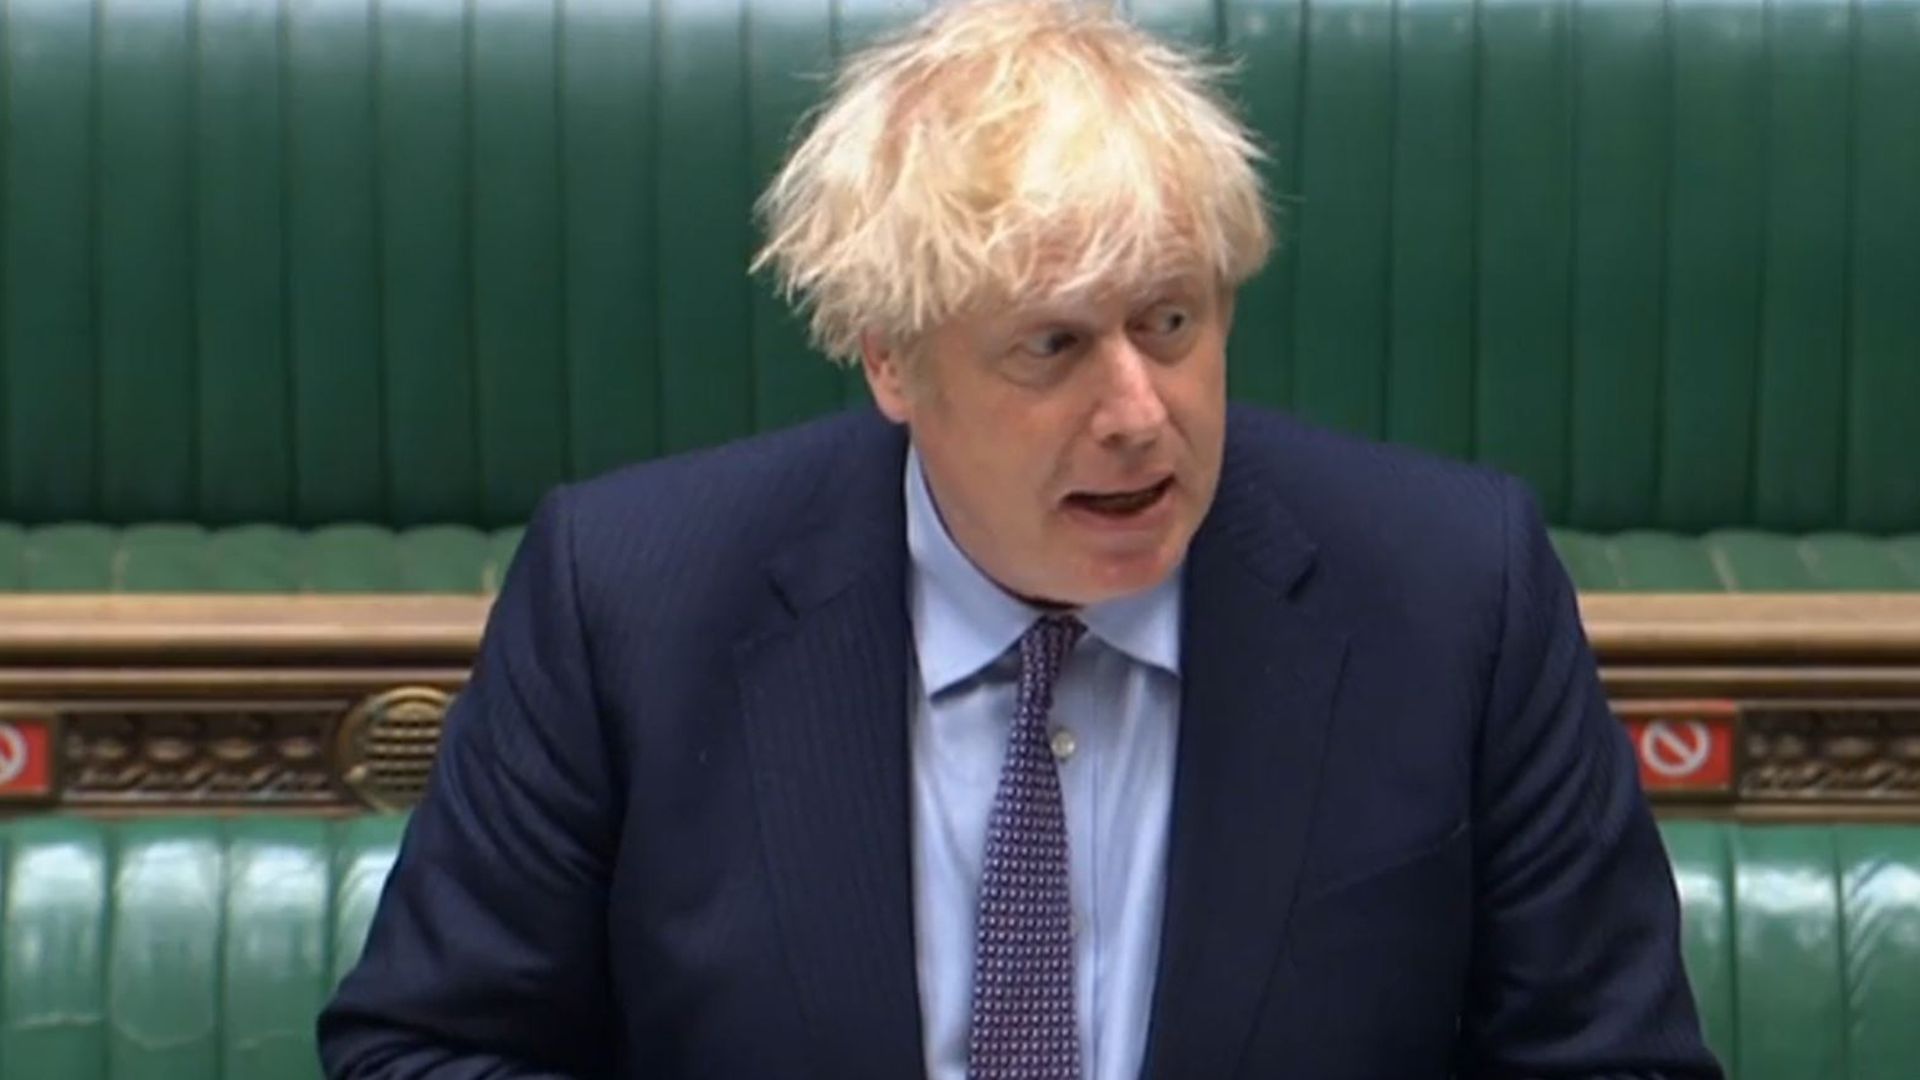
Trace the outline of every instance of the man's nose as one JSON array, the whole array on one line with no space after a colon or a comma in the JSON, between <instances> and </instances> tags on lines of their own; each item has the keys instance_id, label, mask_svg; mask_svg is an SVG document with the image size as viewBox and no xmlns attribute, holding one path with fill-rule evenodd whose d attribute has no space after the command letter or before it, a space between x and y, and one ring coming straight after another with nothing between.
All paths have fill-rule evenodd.
<instances>
[{"instance_id":1,"label":"man's nose","mask_svg":"<svg viewBox=\"0 0 1920 1080\"><path fill-rule=\"evenodd\" d=\"M1124 337L1102 352L1101 365L1105 378L1100 402L1094 418L1094 435L1101 444L1125 448L1151 446L1167 422L1168 415L1156 381L1154 362Z\"/></svg>"}]
</instances>

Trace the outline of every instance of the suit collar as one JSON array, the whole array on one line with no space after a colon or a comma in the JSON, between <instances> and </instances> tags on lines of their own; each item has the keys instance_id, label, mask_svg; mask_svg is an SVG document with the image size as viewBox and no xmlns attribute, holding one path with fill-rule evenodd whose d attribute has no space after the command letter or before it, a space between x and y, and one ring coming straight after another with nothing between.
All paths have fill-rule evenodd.
<instances>
[{"instance_id":1,"label":"suit collar","mask_svg":"<svg viewBox=\"0 0 1920 1080\"><path fill-rule=\"evenodd\" d=\"M908 643L900 472L905 454L905 435L870 412L840 421L845 438L825 466L801 528L782 542L767 571L778 605L736 649L736 672L768 880L801 1012L808 1029L813 1075L880 1080L921 1077L924 1069L913 929L907 745Z\"/></svg>"},{"instance_id":2,"label":"suit collar","mask_svg":"<svg viewBox=\"0 0 1920 1080\"><path fill-rule=\"evenodd\" d=\"M1231 426L1220 491L1189 552L1180 729L1160 954L1144 1077L1234 1076L1281 950L1318 797L1321 769L1349 636L1314 600L1315 547L1281 504L1284 486L1263 455L1236 440Z\"/></svg>"},{"instance_id":3,"label":"suit collar","mask_svg":"<svg viewBox=\"0 0 1920 1080\"><path fill-rule=\"evenodd\" d=\"M1286 503L1287 482L1275 469L1242 423L1232 422L1241 412L1236 409L1230 416L1221 477L1212 508L1195 537L1189 556L1190 560L1234 563L1266 586L1266 593L1284 600L1312 570L1318 561L1318 548Z\"/></svg>"},{"instance_id":4,"label":"suit collar","mask_svg":"<svg viewBox=\"0 0 1920 1080\"><path fill-rule=\"evenodd\" d=\"M904 431L869 408L833 419L839 439L819 472L794 528L778 542L766 569L776 594L783 600L789 614L802 615L855 584L888 578L903 580L905 512L899 480L909 445Z\"/></svg>"}]
</instances>

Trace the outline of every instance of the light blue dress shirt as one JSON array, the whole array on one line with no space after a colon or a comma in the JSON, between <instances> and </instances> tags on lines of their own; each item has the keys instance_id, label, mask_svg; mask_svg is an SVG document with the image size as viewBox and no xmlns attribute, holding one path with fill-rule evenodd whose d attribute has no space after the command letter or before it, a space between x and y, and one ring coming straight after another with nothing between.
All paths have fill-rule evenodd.
<instances>
[{"instance_id":1,"label":"light blue dress shirt","mask_svg":"<svg viewBox=\"0 0 1920 1080\"><path fill-rule=\"evenodd\" d=\"M1086 629L1060 675L1050 720L1066 812L1076 930L1077 996L1084 1080L1134 1080L1142 1065L1158 956L1178 719L1181 574L1177 571L1154 590L1080 610ZM910 725L913 867L918 968L929 1080L965 1080L976 915L987 825L1014 712L1018 661L1011 648L1040 611L1014 598L988 580L952 542L927 490L917 455L909 453L905 477L912 619L918 676Z\"/></svg>"}]
</instances>

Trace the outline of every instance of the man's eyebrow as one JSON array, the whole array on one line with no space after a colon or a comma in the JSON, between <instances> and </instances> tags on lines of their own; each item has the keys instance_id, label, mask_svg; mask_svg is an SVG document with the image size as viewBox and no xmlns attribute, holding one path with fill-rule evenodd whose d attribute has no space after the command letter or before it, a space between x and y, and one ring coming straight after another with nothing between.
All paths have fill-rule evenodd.
<instances>
[{"instance_id":1,"label":"man's eyebrow","mask_svg":"<svg viewBox=\"0 0 1920 1080\"><path fill-rule=\"evenodd\" d=\"M1170 297L1191 298L1201 291L1201 283L1192 273L1180 273L1158 278L1144 284L1130 294L1135 303L1158 302Z\"/></svg>"}]
</instances>

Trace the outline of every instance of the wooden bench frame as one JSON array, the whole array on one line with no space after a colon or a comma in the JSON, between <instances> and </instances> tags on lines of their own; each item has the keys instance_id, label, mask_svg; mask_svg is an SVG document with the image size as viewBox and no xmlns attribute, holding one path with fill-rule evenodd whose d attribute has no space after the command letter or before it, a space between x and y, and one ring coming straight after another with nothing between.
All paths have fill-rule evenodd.
<instances>
[{"instance_id":1,"label":"wooden bench frame","mask_svg":"<svg viewBox=\"0 0 1920 1080\"><path fill-rule=\"evenodd\" d=\"M41 745L55 748L42 789L0 794L0 809L48 806L105 814L268 808L327 814L406 805L424 779L446 703L466 677L491 600L472 596L0 596L0 725L40 732ZM1594 594L1582 597L1582 611L1610 698L1642 753L1642 776L1665 814L1773 820L1920 820L1920 594L1697 595Z\"/></svg>"}]
</instances>

